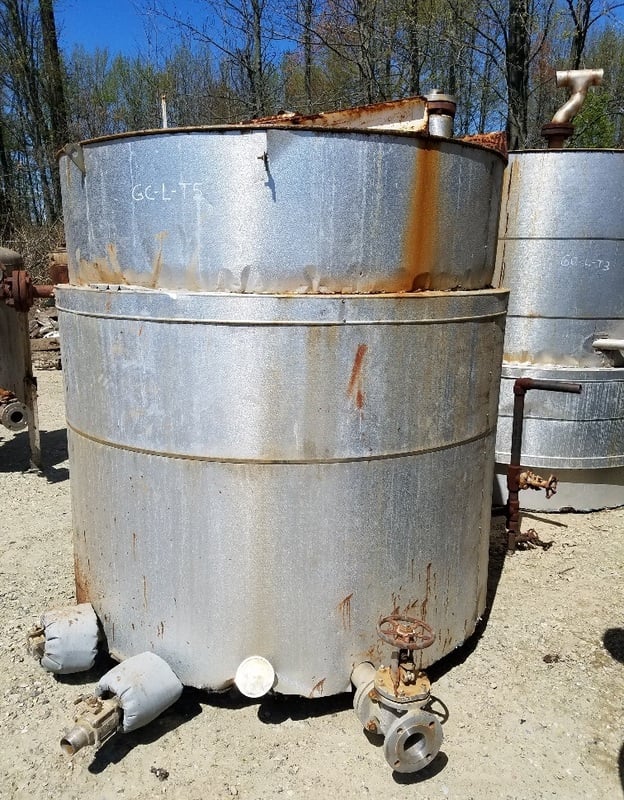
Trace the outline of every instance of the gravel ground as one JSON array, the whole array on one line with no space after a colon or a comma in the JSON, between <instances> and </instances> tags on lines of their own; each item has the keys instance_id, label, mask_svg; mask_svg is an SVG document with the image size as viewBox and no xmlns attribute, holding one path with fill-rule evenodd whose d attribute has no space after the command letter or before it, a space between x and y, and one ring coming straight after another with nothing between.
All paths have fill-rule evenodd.
<instances>
[{"instance_id":1,"label":"gravel ground","mask_svg":"<svg viewBox=\"0 0 624 800\"><path fill-rule=\"evenodd\" d=\"M214 697L188 688L175 706L153 724L135 733L113 737L98 753L83 750L71 759L60 752L59 739L72 720L73 699L89 690L111 664L104 656L89 674L55 679L25 653L24 634L46 608L74 603L69 485L62 397L62 372L39 372L40 411L46 467L44 477L27 471L25 435L0 431L0 698L0 798L110 799L115 798L151 798L161 795L188 800L211 798L339 797L496 799L503 798L621 798L624 773L624 623L622 581L624 558L624 510L588 514L541 516L525 520L525 527L536 527L542 538L556 540L550 551L530 550L505 559L502 520L495 519L492 531L489 610L480 630L469 642L430 670L435 695L448 710L441 753L426 770L409 776L390 772L378 742L366 738L350 707L350 696L312 700L275 697L253 703L233 693Z\"/></svg>"}]
</instances>

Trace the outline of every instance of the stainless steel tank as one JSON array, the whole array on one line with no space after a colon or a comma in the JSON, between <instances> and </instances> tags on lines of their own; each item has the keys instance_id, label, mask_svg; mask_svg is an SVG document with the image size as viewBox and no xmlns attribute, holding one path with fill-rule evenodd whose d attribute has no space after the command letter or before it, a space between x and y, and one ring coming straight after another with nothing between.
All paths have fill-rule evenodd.
<instances>
[{"instance_id":1,"label":"stainless steel tank","mask_svg":"<svg viewBox=\"0 0 624 800\"><path fill-rule=\"evenodd\" d=\"M120 660L149 649L165 659L185 684L219 690L230 685L241 662L256 654L274 665L277 691L314 697L348 690L352 668L364 660L380 661L382 644L375 629L382 616L399 613L424 619L436 632L435 644L422 652L422 667L437 660L469 637L485 605L494 441L507 292L485 288L491 281L503 160L498 153L464 143L391 133L233 129L158 133L85 143L61 160L71 284L57 290L66 389L78 601L91 601L101 619L111 653ZM479 286L477 291L409 291L423 286L447 288Z\"/></svg>"},{"instance_id":2,"label":"stainless steel tank","mask_svg":"<svg viewBox=\"0 0 624 800\"><path fill-rule=\"evenodd\" d=\"M580 510L624 504L624 361L616 345L624 336L624 219L621 206L621 189L624 178L624 151L543 150L511 153L504 184L495 283L510 289L496 451L499 493L504 496L504 464L509 461L514 381L519 376L579 382L583 388L580 396L534 392L526 398L522 463L528 467L557 473L560 489L549 502L538 492L523 492L522 503L527 508L554 510L571 507Z\"/></svg>"}]
</instances>

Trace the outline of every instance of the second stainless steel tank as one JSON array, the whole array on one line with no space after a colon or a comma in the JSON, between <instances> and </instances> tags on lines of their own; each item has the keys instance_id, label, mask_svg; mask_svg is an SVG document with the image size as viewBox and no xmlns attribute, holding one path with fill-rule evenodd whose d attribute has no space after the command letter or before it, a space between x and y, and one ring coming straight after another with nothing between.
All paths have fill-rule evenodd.
<instances>
[{"instance_id":1,"label":"second stainless steel tank","mask_svg":"<svg viewBox=\"0 0 624 800\"><path fill-rule=\"evenodd\" d=\"M616 345L624 336L624 220L621 197L624 174L624 151L545 150L510 154L504 187L495 282L510 289L509 315L507 324L497 440L498 483L504 495L504 465L509 459L514 380L519 376L581 382L581 396L533 392L526 398L522 464L559 475L559 492L548 502L540 493L524 492L521 500L524 506L556 510L563 507L587 509L624 504L624 360Z\"/></svg>"}]
</instances>

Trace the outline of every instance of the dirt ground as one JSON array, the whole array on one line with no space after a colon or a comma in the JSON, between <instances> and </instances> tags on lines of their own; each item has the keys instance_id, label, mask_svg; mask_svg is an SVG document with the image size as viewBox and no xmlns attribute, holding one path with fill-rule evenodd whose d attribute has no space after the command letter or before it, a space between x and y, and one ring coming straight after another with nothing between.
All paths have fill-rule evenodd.
<instances>
[{"instance_id":1,"label":"dirt ground","mask_svg":"<svg viewBox=\"0 0 624 800\"><path fill-rule=\"evenodd\" d=\"M60 751L59 739L70 723L75 696L90 691L96 680L112 665L104 657L88 675L57 678L46 672L25 652L25 633L44 609L74 603L71 538L70 491L60 371L39 372L40 412L46 466L43 477L27 471L25 435L0 430L0 732L0 798L94 799L171 797L189 800L208 798L447 798L489 800L504 798L615 798L623 796L624 742L624 509L585 515L535 515L523 525L537 528L542 538L556 540L550 551L530 550L505 558L501 520L495 518L492 533L489 612L473 639L430 670L434 693L448 710L441 753L425 771L405 776L390 771L378 742L368 741L353 713L349 696L312 700L273 697L252 703L233 693L215 697L187 688L178 703L156 722L133 734L118 734L97 753L85 749L71 759Z\"/></svg>"}]
</instances>

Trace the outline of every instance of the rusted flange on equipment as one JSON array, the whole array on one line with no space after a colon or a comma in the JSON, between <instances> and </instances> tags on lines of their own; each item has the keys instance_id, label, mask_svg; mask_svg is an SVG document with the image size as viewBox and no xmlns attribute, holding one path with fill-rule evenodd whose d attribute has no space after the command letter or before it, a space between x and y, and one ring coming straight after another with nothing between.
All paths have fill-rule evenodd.
<instances>
[{"instance_id":1,"label":"rusted flange on equipment","mask_svg":"<svg viewBox=\"0 0 624 800\"><path fill-rule=\"evenodd\" d=\"M35 298L48 298L53 297L54 287L50 285L33 285L30 274L25 270L13 270L11 274L3 279L0 285L0 299L3 299L7 305L20 312L27 312L32 306Z\"/></svg>"},{"instance_id":2,"label":"rusted flange on equipment","mask_svg":"<svg viewBox=\"0 0 624 800\"><path fill-rule=\"evenodd\" d=\"M555 123L551 122L543 125L541 129L541 134L547 141L548 149L559 149L563 148L565 141L573 135L574 131L574 126L566 123Z\"/></svg>"}]
</instances>

